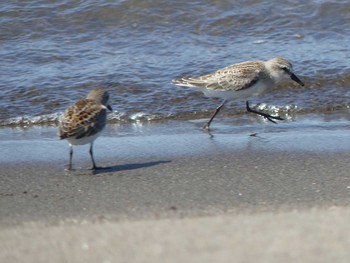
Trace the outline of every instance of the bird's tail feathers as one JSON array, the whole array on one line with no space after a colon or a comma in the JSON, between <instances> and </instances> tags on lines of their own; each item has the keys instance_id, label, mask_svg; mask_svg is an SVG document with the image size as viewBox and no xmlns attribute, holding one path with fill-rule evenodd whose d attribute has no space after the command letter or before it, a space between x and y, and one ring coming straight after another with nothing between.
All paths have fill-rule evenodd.
<instances>
[{"instance_id":1,"label":"bird's tail feathers","mask_svg":"<svg viewBox=\"0 0 350 263\"><path fill-rule=\"evenodd\" d=\"M204 83L205 84L203 81L193 78L180 78L172 80L172 82L174 85L188 87L197 87L195 88L202 87Z\"/></svg>"}]
</instances>

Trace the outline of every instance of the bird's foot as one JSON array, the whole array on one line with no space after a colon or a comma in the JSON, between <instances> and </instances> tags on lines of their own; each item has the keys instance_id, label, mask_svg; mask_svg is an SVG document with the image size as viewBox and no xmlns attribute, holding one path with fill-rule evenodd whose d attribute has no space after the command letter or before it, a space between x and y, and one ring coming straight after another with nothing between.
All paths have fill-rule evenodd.
<instances>
[{"instance_id":1,"label":"bird's foot","mask_svg":"<svg viewBox=\"0 0 350 263\"><path fill-rule=\"evenodd\" d=\"M285 119L279 116L273 116L266 113L265 113L251 109L249 105L249 104L248 100L246 103L246 108L248 112L254 113L259 115L263 117L271 122L276 124L277 122L273 120L283 120Z\"/></svg>"}]
</instances>

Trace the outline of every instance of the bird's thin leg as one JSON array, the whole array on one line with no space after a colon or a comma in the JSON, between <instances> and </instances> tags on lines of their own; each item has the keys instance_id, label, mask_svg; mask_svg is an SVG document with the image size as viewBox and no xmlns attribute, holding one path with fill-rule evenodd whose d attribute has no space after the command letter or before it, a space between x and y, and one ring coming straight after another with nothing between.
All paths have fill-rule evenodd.
<instances>
[{"instance_id":1,"label":"bird's thin leg","mask_svg":"<svg viewBox=\"0 0 350 263\"><path fill-rule=\"evenodd\" d=\"M214 113L209 120L203 127L203 129L209 130L209 127L211 123L215 117L219 112L224 105L225 105L226 101L226 100L218 107L217 107Z\"/></svg>"},{"instance_id":2,"label":"bird's thin leg","mask_svg":"<svg viewBox=\"0 0 350 263\"><path fill-rule=\"evenodd\" d=\"M92 170L98 169L98 166L97 168L96 164L94 160L93 153L93 141L90 145L90 151L89 152L91 157L92 163L93 165Z\"/></svg>"},{"instance_id":3,"label":"bird's thin leg","mask_svg":"<svg viewBox=\"0 0 350 263\"><path fill-rule=\"evenodd\" d=\"M69 154L70 156L68 168L68 170L72 170L72 164L73 150L73 146L70 144L69 143L70 153Z\"/></svg>"},{"instance_id":4,"label":"bird's thin leg","mask_svg":"<svg viewBox=\"0 0 350 263\"><path fill-rule=\"evenodd\" d=\"M285 120L279 116L272 116L266 113L261 112L254 110L250 108L249 103L250 102L246 101L246 108L248 112L254 113L264 117L265 118L271 122L275 123L277 122L272 119L281 120Z\"/></svg>"}]
</instances>

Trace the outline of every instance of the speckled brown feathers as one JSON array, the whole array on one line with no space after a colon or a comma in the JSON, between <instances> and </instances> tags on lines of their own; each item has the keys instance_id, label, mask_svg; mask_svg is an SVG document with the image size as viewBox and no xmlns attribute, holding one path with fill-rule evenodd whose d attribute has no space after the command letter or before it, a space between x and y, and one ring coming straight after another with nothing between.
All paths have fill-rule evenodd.
<instances>
[{"instance_id":1,"label":"speckled brown feathers","mask_svg":"<svg viewBox=\"0 0 350 263\"><path fill-rule=\"evenodd\" d=\"M94 135L99 132L105 127L107 114L107 110L105 106L96 102L95 100L89 99L84 99L79 101L75 104L69 107L65 112L61 120L59 128L59 135L60 139L72 138L77 139L81 139L82 137Z\"/></svg>"},{"instance_id":2,"label":"speckled brown feathers","mask_svg":"<svg viewBox=\"0 0 350 263\"><path fill-rule=\"evenodd\" d=\"M263 63L256 61L248 61L228 66L213 73L201 76L197 78L183 78L174 80L173 83L177 85L193 87L201 88L205 88L215 90L221 90L230 91L239 90L251 87L253 85L257 82L260 76L263 72L264 67Z\"/></svg>"}]
</instances>

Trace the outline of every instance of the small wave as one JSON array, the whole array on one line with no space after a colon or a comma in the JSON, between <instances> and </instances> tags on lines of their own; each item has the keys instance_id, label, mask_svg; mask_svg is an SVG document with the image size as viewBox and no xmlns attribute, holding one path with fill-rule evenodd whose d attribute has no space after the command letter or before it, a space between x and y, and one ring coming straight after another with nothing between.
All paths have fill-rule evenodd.
<instances>
[{"instance_id":1,"label":"small wave","mask_svg":"<svg viewBox=\"0 0 350 263\"><path fill-rule=\"evenodd\" d=\"M0 122L0 126L4 127L8 126L23 127L38 125L54 125L58 123L59 118L61 115L61 113L53 113L55 114L50 114L38 116L26 116L28 115L7 119L5 120Z\"/></svg>"},{"instance_id":2,"label":"small wave","mask_svg":"<svg viewBox=\"0 0 350 263\"><path fill-rule=\"evenodd\" d=\"M42 125L47 126L57 126L60 118L63 112L59 112L57 113L49 114L38 116L31 116L27 115L3 120L0 120L0 127L19 127L40 126ZM134 122L138 123L148 121L146 122L164 119L162 116L145 112L141 112L133 113L129 115L123 112L118 112L109 113L108 118L108 122L112 123L121 122L131 123Z\"/></svg>"},{"instance_id":3,"label":"small wave","mask_svg":"<svg viewBox=\"0 0 350 263\"><path fill-rule=\"evenodd\" d=\"M128 122L126 123L140 122L160 120L166 118L166 116L156 115L158 114L153 114L145 112L139 112L128 114L125 112L119 112L115 111L115 112L109 114L108 117L108 121L112 123L119 122Z\"/></svg>"},{"instance_id":4,"label":"small wave","mask_svg":"<svg viewBox=\"0 0 350 263\"><path fill-rule=\"evenodd\" d=\"M174 120L192 120L196 119L209 118L214 108L203 107L198 111L182 111L164 114L147 112L146 111L132 112L121 112L115 111L109 114L108 115L108 123L144 123ZM318 105L318 107L313 106L312 108L306 107L302 105L289 104L283 105L278 105L263 103L252 104L250 105L253 109L273 115L279 115L286 119L291 119L300 114L333 112L336 111L344 111L350 107L347 105L331 103L325 103ZM24 128L34 126L57 126L62 113L61 111L56 113L38 116L31 116L27 115L3 120L0 120L0 127L17 127ZM227 107L226 111L220 112L221 116L242 115L246 114L245 108L241 105L236 107L232 106Z\"/></svg>"},{"instance_id":5,"label":"small wave","mask_svg":"<svg viewBox=\"0 0 350 263\"><path fill-rule=\"evenodd\" d=\"M254 107L260 111L264 111L272 113L282 113L286 114L294 112L298 110L298 106L291 104L283 106L269 105L265 103L260 103L254 106Z\"/></svg>"}]
</instances>

